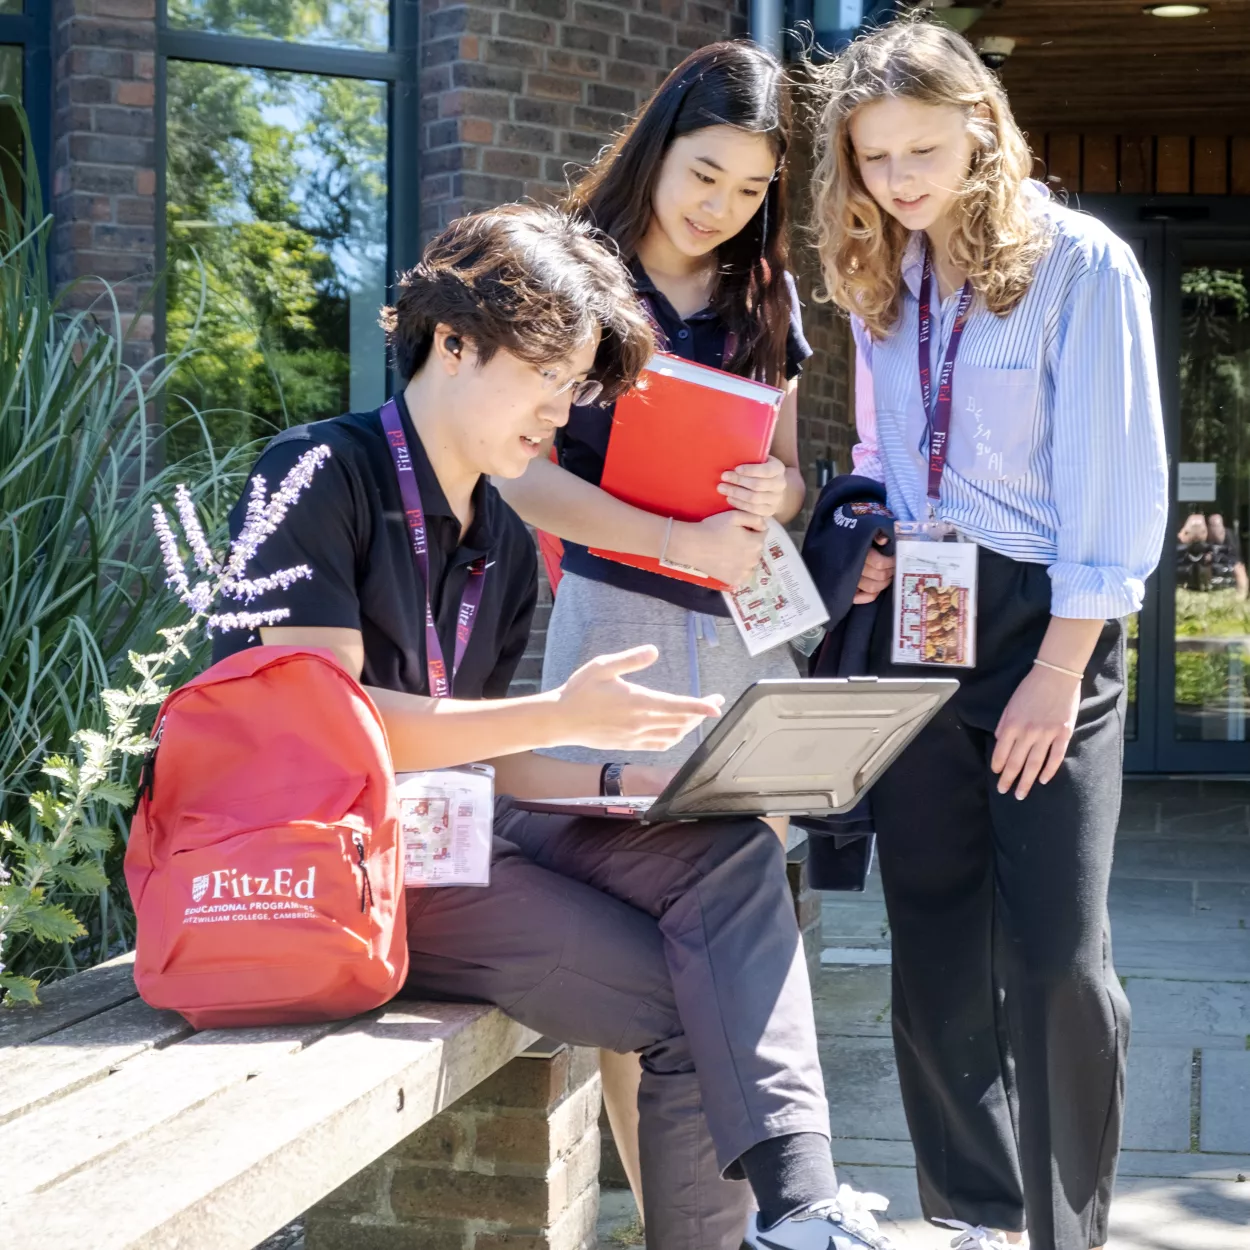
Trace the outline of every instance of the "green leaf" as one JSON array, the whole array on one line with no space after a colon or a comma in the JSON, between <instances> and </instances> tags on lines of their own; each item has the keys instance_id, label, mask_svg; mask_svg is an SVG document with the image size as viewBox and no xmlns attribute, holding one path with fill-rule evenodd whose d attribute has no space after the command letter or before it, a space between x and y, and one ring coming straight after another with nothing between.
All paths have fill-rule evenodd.
<instances>
[{"instance_id":1,"label":"green leaf","mask_svg":"<svg viewBox=\"0 0 1250 1250\"><path fill-rule=\"evenodd\" d=\"M57 755L48 757L41 768L42 773L52 779L59 780L72 789L77 786L79 773L77 764L64 756Z\"/></svg>"},{"instance_id":2,"label":"green leaf","mask_svg":"<svg viewBox=\"0 0 1250 1250\"><path fill-rule=\"evenodd\" d=\"M124 809L132 806L135 800L135 793L133 788L123 783L110 780L102 780L92 785L91 796L92 800L107 803Z\"/></svg>"},{"instance_id":3,"label":"green leaf","mask_svg":"<svg viewBox=\"0 0 1250 1250\"><path fill-rule=\"evenodd\" d=\"M38 982L31 978L5 972L0 974L0 991L4 992L3 1006L12 1007L19 1004L37 1006L40 1002L37 994Z\"/></svg>"},{"instance_id":4,"label":"green leaf","mask_svg":"<svg viewBox=\"0 0 1250 1250\"><path fill-rule=\"evenodd\" d=\"M109 880L107 875L95 860L89 859L73 863L64 863L59 865L52 871L51 876L72 890L85 894L96 893L108 887Z\"/></svg>"},{"instance_id":5,"label":"green leaf","mask_svg":"<svg viewBox=\"0 0 1250 1250\"><path fill-rule=\"evenodd\" d=\"M101 700L112 722L123 719L132 712L135 701L134 690L119 690L110 688L101 692Z\"/></svg>"},{"instance_id":6,"label":"green leaf","mask_svg":"<svg viewBox=\"0 0 1250 1250\"><path fill-rule=\"evenodd\" d=\"M37 791L30 796L29 802L39 826L50 831L58 829L62 819L68 810L53 793L45 791Z\"/></svg>"},{"instance_id":7,"label":"green leaf","mask_svg":"<svg viewBox=\"0 0 1250 1250\"><path fill-rule=\"evenodd\" d=\"M8 842L19 850L24 850L30 845L24 835L14 826L6 822L0 824L0 841Z\"/></svg>"},{"instance_id":8,"label":"green leaf","mask_svg":"<svg viewBox=\"0 0 1250 1250\"><path fill-rule=\"evenodd\" d=\"M69 908L60 904L41 903L29 911L26 917L29 931L35 939L55 943L72 941L86 935L87 930Z\"/></svg>"},{"instance_id":9,"label":"green leaf","mask_svg":"<svg viewBox=\"0 0 1250 1250\"><path fill-rule=\"evenodd\" d=\"M75 850L82 852L103 852L109 850L115 841L114 831L104 826L90 826L84 825L75 827L70 837L71 842Z\"/></svg>"},{"instance_id":10,"label":"green leaf","mask_svg":"<svg viewBox=\"0 0 1250 1250\"><path fill-rule=\"evenodd\" d=\"M104 734L94 730L81 730L73 735L73 740L82 746L89 762L94 764L101 765L107 762L112 752L109 740Z\"/></svg>"},{"instance_id":11,"label":"green leaf","mask_svg":"<svg viewBox=\"0 0 1250 1250\"><path fill-rule=\"evenodd\" d=\"M31 897L30 892L25 887L18 884L11 883L4 885L0 885L0 908L7 914L6 923L7 932L17 931L13 928L13 917L25 908Z\"/></svg>"}]
</instances>

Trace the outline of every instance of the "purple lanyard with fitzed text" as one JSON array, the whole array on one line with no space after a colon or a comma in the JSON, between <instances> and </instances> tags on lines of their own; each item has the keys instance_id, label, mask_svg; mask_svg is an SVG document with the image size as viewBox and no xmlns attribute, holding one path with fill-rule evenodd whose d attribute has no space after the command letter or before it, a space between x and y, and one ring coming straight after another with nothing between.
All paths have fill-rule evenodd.
<instances>
[{"instance_id":1,"label":"purple lanyard with fitzed text","mask_svg":"<svg viewBox=\"0 0 1250 1250\"><path fill-rule=\"evenodd\" d=\"M392 398L381 408L380 417L395 466L414 558L425 595L425 632L428 685L430 697L448 697L470 640L483 594L487 561L484 555L469 564L469 575L457 614L455 650L452 669L448 675L443 650L435 626L430 597L430 571L427 533L421 496L400 414L395 402Z\"/></svg>"},{"instance_id":2,"label":"purple lanyard with fitzed text","mask_svg":"<svg viewBox=\"0 0 1250 1250\"><path fill-rule=\"evenodd\" d=\"M951 423L953 370L961 338L966 325L974 294L972 284L966 281L961 292L946 354L939 372L936 403L932 394L930 343L933 337L932 285L933 270L930 252L926 247L919 301L919 371L921 395L927 423L928 439L928 501L931 515L936 516L940 500L941 483L946 461L947 445Z\"/></svg>"}]
</instances>

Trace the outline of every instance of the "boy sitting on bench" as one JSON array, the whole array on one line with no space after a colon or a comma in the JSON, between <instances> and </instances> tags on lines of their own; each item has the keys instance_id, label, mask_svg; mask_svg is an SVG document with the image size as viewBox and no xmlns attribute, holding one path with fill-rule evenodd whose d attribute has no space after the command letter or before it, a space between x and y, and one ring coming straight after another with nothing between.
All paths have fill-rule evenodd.
<instances>
[{"instance_id":1,"label":"boy sitting on bench","mask_svg":"<svg viewBox=\"0 0 1250 1250\"><path fill-rule=\"evenodd\" d=\"M278 481L306 449L324 443L333 454L249 567L251 577L306 563L314 575L252 605L290 609L283 626L218 637L216 657L258 642L330 648L365 685L384 717L397 772L490 762L501 796L568 797L600 792L600 768L533 753L538 748L577 744L608 750L665 750L719 710L719 702L652 691L624 679L656 659L650 646L590 661L560 689L524 698L505 697L527 640L537 596L537 559L531 534L491 486L489 476L518 477L568 417L570 404L614 399L633 383L655 346L625 269L583 226L547 210L512 206L461 219L442 231L406 278L385 322L404 390L379 411L351 414L286 431L269 444L255 470ZM659 826L517 811L506 797L497 801L491 885L408 891L409 992L418 996L490 1002L539 1032L579 1045L640 1052L644 1069L639 1104L647 1244L654 1250L737 1250L742 1240L774 1250L850 1250L886 1246L864 1196L836 1187L807 970L778 839L757 819ZM619 775L624 794L658 794L669 774L630 765ZM244 519L242 501L231 518L235 534Z\"/></svg>"}]
</instances>

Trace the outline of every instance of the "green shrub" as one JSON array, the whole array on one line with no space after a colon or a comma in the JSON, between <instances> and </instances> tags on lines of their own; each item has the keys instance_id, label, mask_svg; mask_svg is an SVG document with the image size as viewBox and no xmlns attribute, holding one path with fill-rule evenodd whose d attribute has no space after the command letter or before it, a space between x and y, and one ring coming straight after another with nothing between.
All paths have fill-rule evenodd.
<instances>
[{"instance_id":1,"label":"green shrub","mask_svg":"<svg viewBox=\"0 0 1250 1250\"><path fill-rule=\"evenodd\" d=\"M198 413L168 391L168 383L190 353L130 367L118 308L107 285L94 283L91 308L77 309L84 287L52 295L47 278L51 218L44 216L32 161L16 178L0 177L0 567L0 820L37 842L45 835L29 805L47 754L67 750L76 732L107 728L99 695L125 669L128 653L158 650L160 631L185 615L174 598L163 592L164 568L151 521L154 502L172 503L174 482L188 481L214 541L254 455L253 446L213 450ZM6 953L11 971L44 976L90 964L127 946L133 920L120 871L121 837L104 850L102 837L90 852L99 870L51 886L47 901L66 905L81 923L86 936L28 933ZM124 834L127 814L107 791L94 802L89 824ZM203 665L203 643L197 640L171 679ZM170 428L187 451L174 461L163 462ZM25 185L24 204L14 202L6 188Z\"/></svg>"}]
</instances>

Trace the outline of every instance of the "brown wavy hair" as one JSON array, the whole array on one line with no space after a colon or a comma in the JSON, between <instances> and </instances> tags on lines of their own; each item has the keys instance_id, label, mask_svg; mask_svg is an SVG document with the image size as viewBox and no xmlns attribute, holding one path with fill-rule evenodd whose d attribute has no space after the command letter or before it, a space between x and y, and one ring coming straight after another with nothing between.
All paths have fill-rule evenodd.
<instances>
[{"instance_id":1,"label":"brown wavy hair","mask_svg":"<svg viewBox=\"0 0 1250 1250\"><path fill-rule=\"evenodd\" d=\"M602 333L591 376L603 382L605 402L616 399L633 385L656 348L652 331L634 296L630 275L616 255L602 245L591 227L549 207L509 205L458 218L427 245L420 263L401 277L395 305L383 309L381 318L398 374L407 381L420 369L429 355L436 328L441 322L472 343L480 363L486 363L501 349L540 367L561 361L599 327Z\"/></svg>"},{"instance_id":2,"label":"brown wavy hair","mask_svg":"<svg viewBox=\"0 0 1250 1250\"><path fill-rule=\"evenodd\" d=\"M765 136L777 161L777 173L766 190L761 207L739 233L717 248L718 276L709 302L734 335L735 349L726 366L729 371L779 384L784 377L791 302L784 276L788 265L787 188L785 159L791 136L791 105L784 70L776 58L756 44L725 40L696 50L671 72L651 99L569 193L563 207L576 217L591 222L616 244L624 261L632 262L651 221L653 194L664 156L674 139L714 125L727 125Z\"/></svg>"},{"instance_id":3,"label":"brown wavy hair","mask_svg":"<svg viewBox=\"0 0 1250 1250\"><path fill-rule=\"evenodd\" d=\"M899 317L902 260L911 232L877 204L863 184L848 128L856 110L879 99L904 98L931 105L962 108L977 144L964 185L953 208L956 223L950 241L950 257L967 275L986 307L1000 316L1009 313L1027 293L1039 261L1051 244L1045 219L1030 207L1024 185L1033 165L1029 147L1011 112L1002 87L964 38L931 19L903 18L855 41L831 64L813 70L820 99L819 158L814 177L814 233L826 286L816 297L833 302L862 319L875 339L890 334Z\"/></svg>"}]
</instances>

